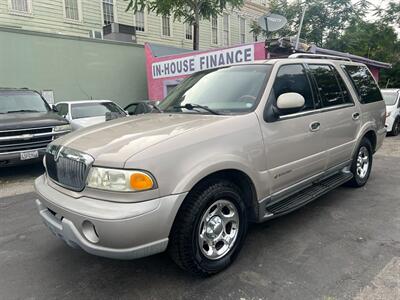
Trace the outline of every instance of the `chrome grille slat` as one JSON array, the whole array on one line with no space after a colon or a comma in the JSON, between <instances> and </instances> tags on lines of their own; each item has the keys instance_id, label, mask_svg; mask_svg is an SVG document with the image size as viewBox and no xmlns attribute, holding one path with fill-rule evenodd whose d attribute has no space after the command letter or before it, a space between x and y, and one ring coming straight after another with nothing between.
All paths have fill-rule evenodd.
<instances>
[{"instance_id":1,"label":"chrome grille slat","mask_svg":"<svg viewBox=\"0 0 400 300\"><path fill-rule=\"evenodd\" d=\"M29 145L33 145L43 143L50 143L53 139L48 137L47 138L33 139L28 141L24 140L9 142L0 142L0 149L8 147L24 146Z\"/></svg>"},{"instance_id":2,"label":"chrome grille slat","mask_svg":"<svg viewBox=\"0 0 400 300\"><path fill-rule=\"evenodd\" d=\"M52 132L53 128L54 127L44 127L40 128L36 128L18 129L4 131L0 131L0 137L16 136L26 134L34 134L47 133Z\"/></svg>"},{"instance_id":3,"label":"chrome grille slat","mask_svg":"<svg viewBox=\"0 0 400 300\"><path fill-rule=\"evenodd\" d=\"M24 151L40 149L48 147L46 146L52 141L48 141L48 142L27 145L15 147L0 148L0 154L4 153L15 152L19 152Z\"/></svg>"}]
</instances>

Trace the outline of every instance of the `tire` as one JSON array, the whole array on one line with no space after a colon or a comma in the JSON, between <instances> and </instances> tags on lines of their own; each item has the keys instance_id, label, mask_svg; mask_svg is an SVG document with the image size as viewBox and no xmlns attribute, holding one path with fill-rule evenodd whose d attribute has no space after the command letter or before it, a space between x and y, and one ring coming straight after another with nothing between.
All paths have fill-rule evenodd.
<instances>
[{"instance_id":1,"label":"tire","mask_svg":"<svg viewBox=\"0 0 400 300\"><path fill-rule=\"evenodd\" d=\"M400 132L400 118L397 118L393 124L392 131L389 133L393 136L397 136Z\"/></svg>"},{"instance_id":2,"label":"tire","mask_svg":"<svg viewBox=\"0 0 400 300\"><path fill-rule=\"evenodd\" d=\"M217 273L228 267L234 260L237 256L242 246L247 232L248 222L245 205L244 205L240 191L237 186L227 181L217 181L200 186L190 193L183 203L177 215L170 235L169 248L169 253L172 259L183 269L193 274L201 276L209 276ZM214 239L214 242L223 237L223 235L225 239L216 243L215 246L209 246L210 240Z\"/></svg>"},{"instance_id":3,"label":"tire","mask_svg":"<svg viewBox=\"0 0 400 300\"><path fill-rule=\"evenodd\" d=\"M364 186L367 182L369 178L371 172L373 159L373 154L371 142L366 138L364 137L362 140L355 153L351 167L351 171L354 175L352 179L348 183L349 186L356 187L360 187Z\"/></svg>"}]
</instances>

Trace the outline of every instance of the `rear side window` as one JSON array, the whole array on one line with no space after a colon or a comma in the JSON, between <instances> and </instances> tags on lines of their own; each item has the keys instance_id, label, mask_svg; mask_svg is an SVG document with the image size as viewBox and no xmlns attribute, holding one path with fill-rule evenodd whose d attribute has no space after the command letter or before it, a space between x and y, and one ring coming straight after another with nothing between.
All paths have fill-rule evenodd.
<instances>
[{"instance_id":1,"label":"rear side window","mask_svg":"<svg viewBox=\"0 0 400 300\"><path fill-rule=\"evenodd\" d=\"M300 64L292 64L290 65L284 65L280 68L278 72L272 89L274 98L273 103L275 104L278 97L282 94L292 92L300 94L304 97L305 101L305 105L302 111L313 110L314 108L314 104L313 97L309 81L304 67Z\"/></svg>"},{"instance_id":2,"label":"rear side window","mask_svg":"<svg viewBox=\"0 0 400 300\"><path fill-rule=\"evenodd\" d=\"M329 107L343 104L348 103L352 103L344 83L342 79L336 70L332 66L326 65L320 65L310 64L309 67L317 85L318 92L321 99L322 105L324 107Z\"/></svg>"},{"instance_id":3,"label":"rear side window","mask_svg":"<svg viewBox=\"0 0 400 300\"><path fill-rule=\"evenodd\" d=\"M348 75L351 80L358 95L361 103L365 104L380 101L382 100L382 96L380 92L379 88L366 66L343 65L342 67Z\"/></svg>"}]
</instances>

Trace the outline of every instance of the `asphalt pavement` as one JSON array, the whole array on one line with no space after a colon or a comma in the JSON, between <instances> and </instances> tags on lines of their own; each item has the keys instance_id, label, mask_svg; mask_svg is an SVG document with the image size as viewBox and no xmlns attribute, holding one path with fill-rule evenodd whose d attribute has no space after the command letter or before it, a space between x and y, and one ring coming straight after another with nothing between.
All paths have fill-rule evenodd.
<instances>
[{"instance_id":1,"label":"asphalt pavement","mask_svg":"<svg viewBox=\"0 0 400 300\"><path fill-rule=\"evenodd\" d=\"M70 248L52 235L40 220L34 204L35 193L25 193L14 196L0 198L0 299L226 299L400 299L400 158L385 149L375 156L373 170L368 184L360 189L340 187L303 208L283 217L261 224L251 226L245 245L235 263L227 270L210 278L202 279L189 275L177 267L165 253L142 259L129 261L119 261L92 256L80 250ZM391 138L397 143L400 138Z\"/></svg>"}]
</instances>

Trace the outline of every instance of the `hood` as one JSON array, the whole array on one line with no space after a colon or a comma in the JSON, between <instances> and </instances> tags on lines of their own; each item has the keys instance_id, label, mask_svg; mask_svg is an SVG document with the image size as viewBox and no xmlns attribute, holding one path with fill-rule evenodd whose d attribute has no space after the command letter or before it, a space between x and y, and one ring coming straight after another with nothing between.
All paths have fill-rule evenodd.
<instances>
[{"instance_id":1,"label":"hood","mask_svg":"<svg viewBox=\"0 0 400 300\"><path fill-rule=\"evenodd\" d=\"M48 112L46 113L14 113L0 114L0 131L8 130L21 129L31 128L46 127L68 124L68 121L53 112Z\"/></svg>"},{"instance_id":2,"label":"hood","mask_svg":"<svg viewBox=\"0 0 400 300\"><path fill-rule=\"evenodd\" d=\"M71 121L71 125L76 129L90 126L95 125L100 123L105 122L105 116L97 116L99 117L95 117L85 118L75 119Z\"/></svg>"},{"instance_id":3,"label":"hood","mask_svg":"<svg viewBox=\"0 0 400 300\"><path fill-rule=\"evenodd\" d=\"M386 110L387 112L391 112L395 110L397 107L397 105L389 105L391 106L386 106Z\"/></svg>"},{"instance_id":4,"label":"hood","mask_svg":"<svg viewBox=\"0 0 400 300\"><path fill-rule=\"evenodd\" d=\"M165 114L147 114L118 119L79 130L61 138L57 139L55 143L81 151L91 155L95 160L95 164L99 166L116 167L123 167L127 159L151 146L184 133L209 124L220 121L230 116L205 115L195 114Z\"/></svg>"}]
</instances>

